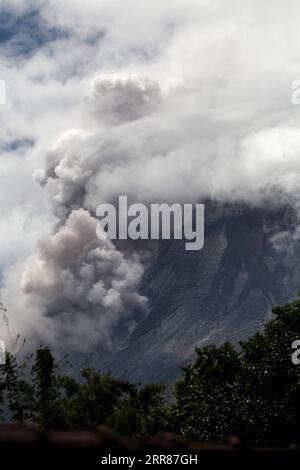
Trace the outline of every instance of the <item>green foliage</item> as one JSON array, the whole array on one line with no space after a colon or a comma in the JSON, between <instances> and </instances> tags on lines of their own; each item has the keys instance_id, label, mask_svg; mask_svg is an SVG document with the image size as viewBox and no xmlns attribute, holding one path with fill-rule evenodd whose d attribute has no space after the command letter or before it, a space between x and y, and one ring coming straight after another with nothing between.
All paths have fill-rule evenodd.
<instances>
[{"instance_id":1,"label":"green foliage","mask_svg":"<svg viewBox=\"0 0 300 470\"><path fill-rule=\"evenodd\" d=\"M278 317L266 325L264 333L258 333L245 342L241 343L242 352L241 357L242 370L239 387L240 434L251 441L270 443L286 443L299 440L300 436L298 426L300 415L300 367L293 364L291 358L292 351L291 347L294 340L300 338L300 300L291 304L276 308L272 312Z\"/></svg>"},{"instance_id":2,"label":"green foliage","mask_svg":"<svg viewBox=\"0 0 300 470\"><path fill-rule=\"evenodd\" d=\"M79 381L71 375L59 372L59 367L48 347L40 347L33 356L27 357L25 361L19 365L16 359L8 353L6 357L6 364L0 367L0 405L2 405L2 416L5 421L28 421L35 422L43 427L53 429L93 429L100 425L107 425L122 433L137 435L148 435L154 433L165 426L165 412L164 387L160 385L147 385L143 387L139 384L134 384L113 378L110 373L102 374L90 368L81 369Z\"/></svg>"},{"instance_id":3,"label":"green foliage","mask_svg":"<svg viewBox=\"0 0 300 470\"><path fill-rule=\"evenodd\" d=\"M83 382L77 383L75 379L65 376L61 378L60 382L65 394L63 401L68 427L73 428L82 428L86 427L91 428L95 427L100 424L108 424L110 418L118 408L124 398L123 396L127 391L127 384L114 378L109 374L102 375L90 368L86 368L81 371Z\"/></svg>"},{"instance_id":4,"label":"green foliage","mask_svg":"<svg viewBox=\"0 0 300 470\"><path fill-rule=\"evenodd\" d=\"M300 300L273 310L276 318L267 324L263 333L258 333L240 344L238 349L226 343L221 346L208 346L197 350L197 357L194 364L183 369L183 379L176 384L176 402L173 408L173 428L185 438L208 439L237 434L246 442L261 444L281 444L300 441L300 434L298 425L300 414L300 367L293 364L291 358L293 341L300 338Z\"/></svg>"},{"instance_id":5,"label":"green foliage","mask_svg":"<svg viewBox=\"0 0 300 470\"><path fill-rule=\"evenodd\" d=\"M140 385L127 382L89 368L81 370L80 377L75 378L74 374L67 374L65 364L58 364L48 347L41 347L32 355L20 363L14 356L8 353L6 357L6 364L0 367L0 404L3 421L31 421L51 429L74 429L95 428L100 425L106 425L123 434L146 436L165 430L174 432L184 439L212 439L235 434L250 444L285 444L300 441L300 433L297 427L300 417L300 367L293 364L291 358L293 341L300 338L300 300L274 309L275 319L266 325L264 332L256 334L236 347L228 343L219 346L211 345L196 349L195 361L182 369L182 376L173 388L158 384Z\"/></svg>"},{"instance_id":6,"label":"green foliage","mask_svg":"<svg viewBox=\"0 0 300 470\"><path fill-rule=\"evenodd\" d=\"M130 435L150 435L154 434L159 430L167 429L168 424L167 417L167 412L165 404L164 395L165 387L158 384L151 384L141 388L140 386L132 385L130 387L127 398L123 400L109 422L112 427L122 433Z\"/></svg>"},{"instance_id":7,"label":"green foliage","mask_svg":"<svg viewBox=\"0 0 300 470\"><path fill-rule=\"evenodd\" d=\"M35 421L45 427L56 429L61 428L65 426L64 415L60 398L59 381L56 375L57 365L51 352L48 347L40 347L36 352L34 363L31 372L32 381L31 382L34 386L33 390L34 404L33 408Z\"/></svg>"},{"instance_id":8,"label":"green foliage","mask_svg":"<svg viewBox=\"0 0 300 470\"><path fill-rule=\"evenodd\" d=\"M229 434L235 429L236 423L235 424L236 415L233 411L234 405L236 398L236 386L241 367L238 353L230 344L226 343L219 347L213 345L204 347L196 350L197 356L196 360L194 364L183 369L183 379L176 384L176 403L173 409L174 426L178 433L185 438L202 439L210 439Z\"/></svg>"},{"instance_id":9,"label":"green foliage","mask_svg":"<svg viewBox=\"0 0 300 470\"><path fill-rule=\"evenodd\" d=\"M2 408L2 413L6 420L23 421L32 420L34 414L33 385L26 377L26 370L27 362L19 364L14 356L7 352L6 357L6 361L5 365L0 366L0 392Z\"/></svg>"}]
</instances>

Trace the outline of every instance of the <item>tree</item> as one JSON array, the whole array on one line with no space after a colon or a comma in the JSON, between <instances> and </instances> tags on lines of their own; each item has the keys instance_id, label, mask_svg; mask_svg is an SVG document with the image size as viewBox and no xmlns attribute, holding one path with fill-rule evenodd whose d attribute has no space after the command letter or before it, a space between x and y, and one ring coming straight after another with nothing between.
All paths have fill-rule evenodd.
<instances>
[{"instance_id":1,"label":"tree","mask_svg":"<svg viewBox=\"0 0 300 470\"><path fill-rule=\"evenodd\" d=\"M182 369L182 375L175 385L175 396L170 399L170 388L160 384L140 385L115 378L109 373L104 374L91 368L82 369L79 380L59 366L48 347L40 347L35 353L21 362L7 352L5 365L0 366L0 402L2 417L5 421L31 421L51 429L92 429L102 425L108 425L118 432L132 435L147 436L162 430L173 431L184 439L214 439L235 434L241 437L246 444L281 445L300 441L299 421L300 417L300 366L295 366L291 359L293 342L300 338L300 300L274 309L275 319L266 325L263 332L257 333L236 347L228 343L197 348L194 362Z\"/></svg>"},{"instance_id":2,"label":"tree","mask_svg":"<svg viewBox=\"0 0 300 470\"><path fill-rule=\"evenodd\" d=\"M239 382L239 409L240 435L251 442L270 443L287 443L299 440L300 396L300 367L295 366L291 361L292 349L292 344L295 339L300 339L300 300L274 309L275 319L267 324L263 333L258 333L241 344L241 354L242 370Z\"/></svg>"},{"instance_id":3,"label":"tree","mask_svg":"<svg viewBox=\"0 0 300 470\"><path fill-rule=\"evenodd\" d=\"M212 345L196 349L197 358L193 364L183 368L183 377L176 385L176 402L172 411L173 427L182 437L201 440L210 439L234 433L236 426L236 415L235 411L236 395L236 386L241 366L238 352L228 342L221 346Z\"/></svg>"},{"instance_id":4,"label":"tree","mask_svg":"<svg viewBox=\"0 0 300 470\"><path fill-rule=\"evenodd\" d=\"M260 444L281 444L299 441L300 435L298 424L300 416L300 368L293 364L291 358L293 341L300 338L300 300L272 310L276 318L267 324L263 332L254 335L240 344L238 349L227 343L221 346L207 346L196 350L197 356L193 364L183 369L183 377L176 385L176 403L172 410L173 428L184 437L200 439L209 439L237 434L246 442Z\"/></svg>"},{"instance_id":5,"label":"tree","mask_svg":"<svg viewBox=\"0 0 300 470\"><path fill-rule=\"evenodd\" d=\"M110 425L119 432L129 435L136 435L145 436L152 435L168 428L168 417L165 399L165 394L166 386L158 384L150 384L143 387L140 384L136 385L128 384L127 397L124 397L120 405L109 421Z\"/></svg>"},{"instance_id":6,"label":"tree","mask_svg":"<svg viewBox=\"0 0 300 470\"><path fill-rule=\"evenodd\" d=\"M65 414L63 408L62 410L61 396L59 388L59 380L56 373L58 367L50 350L48 347L39 347L36 352L34 363L32 367L32 377L31 382L33 385L33 390L35 401L33 409L34 415L34 420L44 427L48 428L57 429L65 427Z\"/></svg>"},{"instance_id":7,"label":"tree","mask_svg":"<svg viewBox=\"0 0 300 470\"><path fill-rule=\"evenodd\" d=\"M6 353L6 363L0 366L0 393L2 408L2 413L4 421L23 421L32 420L34 416L33 411L34 407L33 392L34 388L33 383L29 380L27 378L25 371L27 364L27 360L20 364L19 364L14 356L10 353Z\"/></svg>"}]
</instances>

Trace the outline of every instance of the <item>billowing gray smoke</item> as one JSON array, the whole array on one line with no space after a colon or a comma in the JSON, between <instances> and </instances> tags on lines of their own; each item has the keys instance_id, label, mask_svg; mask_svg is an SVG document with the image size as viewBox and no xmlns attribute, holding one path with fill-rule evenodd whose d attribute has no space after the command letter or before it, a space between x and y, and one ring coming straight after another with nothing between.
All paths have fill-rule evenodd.
<instances>
[{"instance_id":1,"label":"billowing gray smoke","mask_svg":"<svg viewBox=\"0 0 300 470\"><path fill-rule=\"evenodd\" d=\"M122 162L122 158L128 159L128 151L119 154L112 135L106 135L108 130L93 135L80 130L75 130L67 133L56 143L48 155L45 171L35 171L35 177L48 192L52 202L53 213L58 219L52 235L40 242L39 253L28 260L21 278L21 288L32 304L47 318L48 326L46 337L57 345L62 344L76 350L92 350L97 343L106 349L121 346L123 341L147 312L147 299L138 292L144 269L137 253L121 253L110 240L97 240L96 235L96 220L93 216L97 204L104 201L94 199L94 205L87 201L90 195L89 184L95 175L105 172L105 168L111 164L117 165ZM116 124L141 118L146 114L151 114L159 102L160 90L158 84L152 81L134 76L125 77L114 75L101 77L93 81L91 89L86 98L95 113L104 113L106 122ZM38 328L37 335L44 337L46 333ZM112 180L114 194L118 190ZM80 342L79 338L89 338Z\"/></svg>"},{"instance_id":2,"label":"billowing gray smoke","mask_svg":"<svg viewBox=\"0 0 300 470\"><path fill-rule=\"evenodd\" d=\"M99 341L105 348L114 348L124 340L147 313L147 299L139 292L144 266L138 253L129 248L123 253L110 241L96 240L96 227L95 210L100 203L111 202L120 194L125 194L135 201L152 202L194 202L205 198L240 201L256 204L266 201L279 204L284 200L297 199L300 168L298 153L300 138L297 129L279 126L245 135L238 127L220 126L215 116L189 115L189 109L185 109L186 89L162 87L154 80L132 75L100 75L95 79L85 97L89 113L91 130L75 129L65 133L48 153L45 170L36 170L35 178L47 191L57 223L49 237L40 242L39 253L26 261L22 269L21 284L30 318L43 318L34 324L34 335L47 339L54 343L67 342L71 348L89 350ZM81 336L88 337L88 341L80 341Z\"/></svg>"},{"instance_id":3,"label":"billowing gray smoke","mask_svg":"<svg viewBox=\"0 0 300 470\"><path fill-rule=\"evenodd\" d=\"M86 210L80 209L72 212L63 225L49 238L41 242L39 254L31 259L23 274L21 286L24 292L33 296L49 317L54 316L56 328L55 335L55 341L62 342L79 349L87 350L93 347L98 341L108 347L111 342L110 333L120 320L129 328L135 314L139 320L139 315L145 313L147 308L147 301L137 291L144 270L137 256L125 258L123 254L115 249L114 245L108 240L99 241L95 239L96 221ZM77 342L79 337L83 338L81 342Z\"/></svg>"},{"instance_id":4,"label":"billowing gray smoke","mask_svg":"<svg viewBox=\"0 0 300 470\"><path fill-rule=\"evenodd\" d=\"M36 170L35 178L45 189L51 202L53 215L57 220L51 235L40 243L38 253L14 269L6 282L8 293L10 284L21 272L21 288L24 294L18 305L13 304L16 331L20 320L20 310L26 310L22 328L25 334L57 343L68 343L70 348L90 350L99 342L106 348L119 347L141 318L147 314L147 300L139 291L144 269L140 256L131 249L123 253L110 241L101 241L96 238L95 210L99 204L114 201L118 195L124 194L136 202L195 202L205 198L233 201L245 201L249 204L269 203L280 204L284 201L298 200L300 167L300 135L293 123L245 133L245 129L235 122L213 114L190 113L190 97L196 94L179 85L162 86L154 80L135 75L105 75L95 78L85 98L89 115L86 129L74 129L63 134L48 153L45 170ZM89 341L81 341L82 335Z\"/></svg>"},{"instance_id":5,"label":"billowing gray smoke","mask_svg":"<svg viewBox=\"0 0 300 470\"><path fill-rule=\"evenodd\" d=\"M300 56L299 1L265 0L231 0L215 2L208 0L154 0L150 2L111 0L1 0L1 7L15 25L22 24L7 41L1 41L1 79L7 82L7 104L2 108L0 171L4 183L0 187L0 234L1 296L9 314L9 324L13 336L19 333L32 345L33 340L59 345L65 350L92 350L95 344L108 348L121 347L128 334L137 335L136 325L145 315L150 322L152 303L143 294L147 262L155 259L148 243L115 243L96 239L96 209L99 204L114 202L120 194L127 195L130 202L159 203L221 201L264 207L290 203L299 210L300 166L300 108L290 99L300 74ZM279 251L299 240L299 230L290 231L280 224L277 233L272 233L272 243ZM0 338L9 344L9 335L2 327ZM175 292L182 298L182 290L188 292L185 285ZM165 289L158 278L156 291Z\"/></svg>"}]
</instances>

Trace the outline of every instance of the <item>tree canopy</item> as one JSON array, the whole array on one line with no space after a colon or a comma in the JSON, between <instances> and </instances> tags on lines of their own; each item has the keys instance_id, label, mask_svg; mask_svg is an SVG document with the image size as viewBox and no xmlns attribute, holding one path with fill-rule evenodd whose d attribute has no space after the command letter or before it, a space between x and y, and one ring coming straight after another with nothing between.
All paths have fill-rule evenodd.
<instances>
[{"instance_id":1,"label":"tree canopy","mask_svg":"<svg viewBox=\"0 0 300 470\"><path fill-rule=\"evenodd\" d=\"M300 415L300 367L292 362L292 343L300 338L300 300L274 309L274 319L267 324L264 329L237 345L227 343L197 348L194 361L182 368L179 380L173 384L134 384L88 367L81 370L78 378L74 373L67 373L65 363L59 364L48 346L42 346L33 354L20 362L10 353L6 353L6 363L0 367L0 407L3 421L30 421L50 429L91 429L104 424L119 432L130 435L148 436L163 430L172 431L184 439L213 439L237 434L245 443L263 445L270 444L274 445L300 442L298 426Z\"/></svg>"}]
</instances>

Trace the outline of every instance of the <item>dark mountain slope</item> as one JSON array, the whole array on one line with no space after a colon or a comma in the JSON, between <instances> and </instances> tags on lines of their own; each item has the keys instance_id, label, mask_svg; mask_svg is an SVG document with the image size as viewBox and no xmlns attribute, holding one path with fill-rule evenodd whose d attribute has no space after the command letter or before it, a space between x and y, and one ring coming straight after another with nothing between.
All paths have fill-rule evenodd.
<instances>
[{"instance_id":1,"label":"dark mountain slope","mask_svg":"<svg viewBox=\"0 0 300 470\"><path fill-rule=\"evenodd\" d=\"M116 374L138 381L168 380L174 378L178 372L178 368L192 357L195 347L212 342L219 343L228 340L236 342L259 330L272 315L270 309L274 306L295 298L300 288L300 245L295 235L298 219L294 210L288 207L268 210L250 209L241 205L220 205L206 204L206 216L205 247L199 251L185 251L183 241L148 241L146 247L152 249L152 258L144 277L142 290L150 299L150 311L147 317L137 325L130 337L119 351L114 352L109 358L99 360L101 366L111 370ZM274 244L274 235L278 238Z\"/></svg>"}]
</instances>

